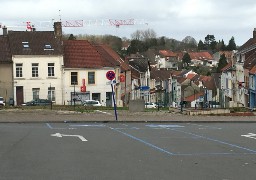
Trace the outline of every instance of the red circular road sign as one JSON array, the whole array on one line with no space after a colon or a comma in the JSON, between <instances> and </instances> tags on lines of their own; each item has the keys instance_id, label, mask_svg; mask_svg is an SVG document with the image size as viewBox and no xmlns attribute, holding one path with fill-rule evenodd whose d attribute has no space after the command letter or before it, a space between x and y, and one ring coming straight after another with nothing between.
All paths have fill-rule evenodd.
<instances>
[{"instance_id":1,"label":"red circular road sign","mask_svg":"<svg viewBox=\"0 0 256 180\"><path fill-rule=\"evenodd\" d=\"M108 71L106 74L107 79L109 80L113 80L115 77L115 72L113 71Z\"/></svg>"}]
</instances>

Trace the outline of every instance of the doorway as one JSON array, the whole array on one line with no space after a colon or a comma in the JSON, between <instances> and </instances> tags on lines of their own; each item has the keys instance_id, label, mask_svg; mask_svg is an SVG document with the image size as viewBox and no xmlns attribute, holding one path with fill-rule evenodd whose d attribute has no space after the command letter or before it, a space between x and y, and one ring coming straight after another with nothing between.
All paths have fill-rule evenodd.
<instances>
[{"instance_id":1,"label":"doorway","mask_svg":"<svg viewBox=\"0 0 256 180\"><path fill-rule=\"evenodd\" d=\"M24 86L17 86L16 89L16 99L17 105L22 105L20 104L24 103L23 87Z\"/></svg>"}]
</instances>

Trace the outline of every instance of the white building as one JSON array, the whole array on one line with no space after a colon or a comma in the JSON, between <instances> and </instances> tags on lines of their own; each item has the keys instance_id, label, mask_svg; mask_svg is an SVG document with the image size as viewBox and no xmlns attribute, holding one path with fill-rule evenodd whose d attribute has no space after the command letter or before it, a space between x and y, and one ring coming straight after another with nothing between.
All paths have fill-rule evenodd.
<instances>
[{"instance_id":1,"label":"white building","mask_svg":"<svg viewBox=\"0 0 256 180\"><path fill-rule=\"evenodd\" d=\"M116 101L116 106L123 106L123 103L121 99L121 88L120 83L118 77L120 77L120 63L110 58L100 55L103 53L103 49L98 49L85 40L68 40L63 42L64 50L63 85L65 104L73 104L75 98L75 103L81 104L85 100L91 99L100 101L103 106L113 106L114 104L111 84L106 75L108 71L114 72L116 84L113 85L113 89Z\"/></svg>"},{"instance_id":2,"label":"white building","mask_svg":"<svg viewBox=\"0 0 256 180\"><path fill-rule=\"evenodd\" d=\"M13 63L14 75L13 73L14 81L14 94L16 94L14 100L18 106L22 102L26 102L37 99L47 99L52 100L54 104L62 104L63 97L62 90L62 75L61 70L63 63L63 56L50 56L46 57L42 56L37 56L31 55L33 56L25 55L26 56L19 55L15 55L11 58L13 59Z\"/></svg>"},{"instance_id":3,"label":"white building","mask_svg":"<svg viewBox=\"0 0 256 180\"><path fill-rule=\"evenodd\" d=\"M10 31L8 34L13 64L13 77L14 95L14 99L15 105L20 105L25 102L37 99L50 99L56 104L63 104L62 83L62 74L63 58L61 45L59 36L56 32L50 31L34 31L30 32L28 31L24 32L18 31Z\"/></svg>"}]
</instances>

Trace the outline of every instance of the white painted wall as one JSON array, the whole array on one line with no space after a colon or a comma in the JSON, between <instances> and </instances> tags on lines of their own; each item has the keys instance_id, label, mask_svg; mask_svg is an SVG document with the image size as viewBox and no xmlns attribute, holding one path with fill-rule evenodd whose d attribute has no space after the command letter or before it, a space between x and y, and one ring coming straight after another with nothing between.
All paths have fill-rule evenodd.
<instances>
[{"instance_id":1,"label":"white painted wall","mask_svg":"<svg viewBox=\"0 0 256 180\"><path fill-rule=\"evenodd\" d=\"M238 88L238 82L245 82L245 77L244 79L245 74L244 71L245 71L243 67L243 63L236 63L236 80L237 80L236 82L234 91L236 92L236 97L237 97L236 101L239 103L244 104L242 105L248 104L245 101L245 94L244 87L240 88ZM244 86L245 84L246 83L241 84Z\"/></svg>"},{"instance_id":2,"label":"white painted wall","mask_svg":"<svg viewBox=\"0 0 256 180\"><path fill-rule=\"evenodd\" d=\"M12 58L13 62L13 66L14 88L14 99L16 104L16 87L19 86L23 86L24 98L24 102L32 101L33 97L32 88L40 88L39 94L39 98L43 99L47 99L48 93L48 87L55 87L55 95L56 99L55 104L62 104L63 100L62 91L62 74L63 56L44 56L24 55L14 55ZM38 63L39 65L38 69L39 77L32 77L32 63ZM18 63L22 63L23 65L22 67L23 77L16 77L16 64ZM54 63L54 67L55 75L54 77L48 77L48 63Z\"/></svg>"},{"instance_id":3,"label":"white painted wall","mask_svg":"<svg viewBox=\"0 0 256 180\"><path fill-rule=\"evenodd\" d=\"M81 92L80 88L82 85L82 79L85 79L86 91L89 95L89 99L92 99L92 93L100 93L100 103L104 106L106 106L106 92L112 92L111 85L106 83L110 81L106 78L106 72L110 70L114 71L116 75L116 80L118 76L119 77L120 70L119 68L113 69L108 68L98 69L82 69L74 68L72 69L64 68L63 73L63 85L64 83L63 91L65 104L70 104L71 97L71 93L74 92L74 85L71 85L71 72L77 72L78 74L78 85L75 85L75 91L77 92ZM115 85L117 86L113 86L115 93L116 91L115 95L116 101L118 106L122 104L121 97L121 86L119 85ZM95 84L88 84L88 72L95 72Z\"/></svg>"}]
</instances>

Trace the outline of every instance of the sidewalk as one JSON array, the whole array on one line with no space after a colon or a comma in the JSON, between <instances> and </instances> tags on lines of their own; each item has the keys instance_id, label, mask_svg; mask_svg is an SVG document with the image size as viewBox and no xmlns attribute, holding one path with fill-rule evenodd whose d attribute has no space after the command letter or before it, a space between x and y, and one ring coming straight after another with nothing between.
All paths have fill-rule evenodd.
<instances>
[{"instance_id":1,"label":"sidewalk","mask_svg":"<svg viewBox=\"0 0 256 180\"><path fill-rule=\"evenodd\" d=\"M51 122L256 122L256 116L200 116L202 115L194 116L185 115L178 112L159 111L145 112L138 112L132 113L126 110L117 111L117 121L116 120L115 114L114 110L102 111L97 110L85 113L70 111L61 111L45 109L41 110L41 109L26 110L18 109L2 109L0 112L0 123L7 123L11 122L22 123Z\"/></svg>"}]
</instances>

